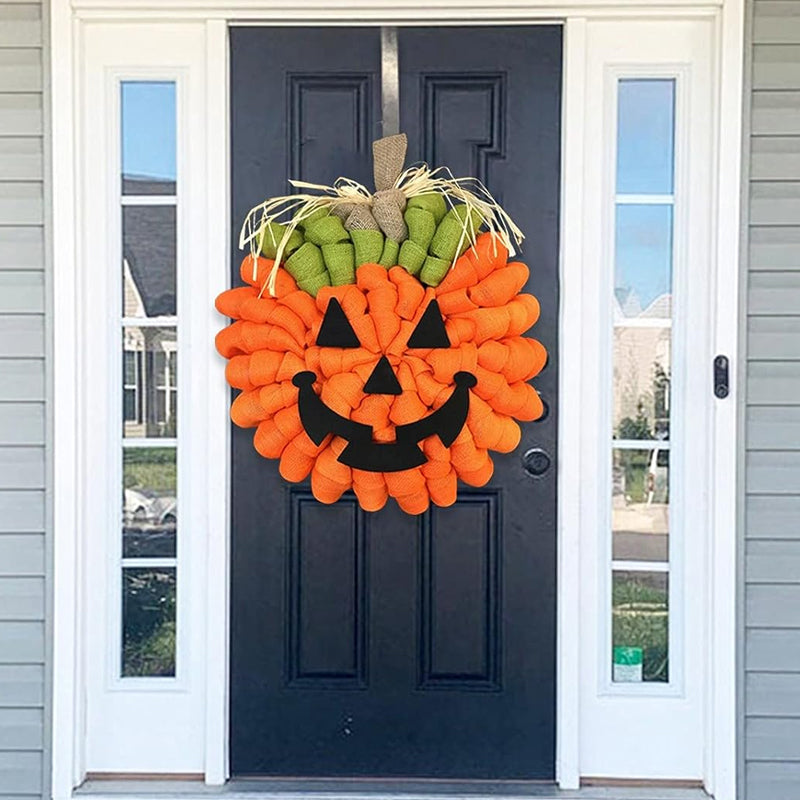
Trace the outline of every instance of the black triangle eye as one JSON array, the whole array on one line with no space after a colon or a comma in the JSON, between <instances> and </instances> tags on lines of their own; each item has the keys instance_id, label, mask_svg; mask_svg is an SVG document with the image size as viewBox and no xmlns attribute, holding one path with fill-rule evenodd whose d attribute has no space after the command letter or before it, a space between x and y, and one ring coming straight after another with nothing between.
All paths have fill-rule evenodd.
<instances>
[{"instance_id":1,"label":"black triangle eye","mask_svg":"<svg viewBox=\"0 0 800 800\"><path fill-rule=\"evenodd\" d=\"M317 345L326 347L355 348L359 347L360 343L341 306L336 298L331 298L328 304L317 338Z\"/></svg>"},{"instance_id":2,"label":"black triangle eye","mask_svg":"<svg viewBox=\"0 0 800 800\"><path fill-rule=\"evenodd\" d=\"M410 348L447 348L451 347L442 316L437 300L433 299L429 304L411 335L406 345Z\"/></svg>"}]
</instances>

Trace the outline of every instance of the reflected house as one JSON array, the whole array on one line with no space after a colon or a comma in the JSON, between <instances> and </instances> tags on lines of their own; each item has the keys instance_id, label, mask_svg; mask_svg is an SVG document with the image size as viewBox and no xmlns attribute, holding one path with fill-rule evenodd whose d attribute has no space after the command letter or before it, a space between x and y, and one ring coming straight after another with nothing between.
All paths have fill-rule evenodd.
<instances>
[{"instance_id":1,"label":"reflected house","mask_svg":"<svg viewBox=\"0 0 800 800\"><path fill-rule=\"evenodd\" d=\"M123 409L124 433L126 437L175 437L177 418L177 345L174 327L153 326L154 318L175 317L176 214L174 205L124 205L122 211L123 247L123 308L125 318L143 319L143 325L125 327L123 335ZM126 194L167 195L175 191L174 181L157 181L125 177Z\"/></svg>"},{"instance_id":2,"label":"reflected house","mask_svg":"<svg viewBox=\"0 0 800 800\"><path fill-rule=\"evenodd\" d=\"M619 440L643 439L641 449L614 450L612 474L612 522L614 558L643 561L666 560L668 549L669 483L668 479L669 459L666 441L663 448L655 447L653 440L669 440L669 428L671 364L671 295L664 292L643 309L635 290L618 288L615 292L614 317L613 435Z\"/></svg>"},{"instance_id":3,"label":"reflected house","mask_svg":"<svg viewBox=\"0 0 800 800\"><path fill-rule=\"evenodd\" d=\"M643 438L666 439L669 433L669 388L671 376L671 328L668 324L671 314L671 296L668 292L657 297L643 310L635 291L629 289L619 289L615 292L614 315L614 416L613 421L614 435L620 438ZM619 426L626 420L638 420L642 428L647 427L649 435L631 436L622 432Z\"/></svg>"}]
</instances>

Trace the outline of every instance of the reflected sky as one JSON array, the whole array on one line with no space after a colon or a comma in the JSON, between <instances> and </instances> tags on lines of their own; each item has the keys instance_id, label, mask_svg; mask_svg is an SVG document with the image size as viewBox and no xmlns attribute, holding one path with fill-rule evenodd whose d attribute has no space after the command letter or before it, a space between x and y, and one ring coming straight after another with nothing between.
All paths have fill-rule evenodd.
<instances>
[{"instance_id":1,"label":"reflected sky","mask_svg":"<svg viewBox=\"0 0 800 800\"><path fill-rule=\"evenodd\" d=\"M673 190L674 122L674 79L625 80L619 81L618 96L618 144L616 189L618 193L649 194L670 194Z\"/></svg>"},{"instance_id":2,"label":"reflected sky","mask_svg":"<svg viewBox=\"0 0 800 800\"><path fill-rule=\"evenodd\" d=\"M624 296L630 291L634 292L643 311L656 299L671 290L672 254L672 207L665 205L618 205L616 211L616 227L615 288L618 299L622 305L628 298Z\"/></svg>"},{"instance_id":3,"label":"reflected sky","mask_svg":"<svg viewBox=\"0 0 800 800\"><path fill-rule=\"evenodd\" d=\"M671 194L673 190L675 81L671 79L624 79L618 84L617 194ZM660 296L671 293L673 208L668 205L618 205L616 211L615 250L615 285L616 295L626 315L636 315L638 305L643 312Z\"/></svg>"},{"instance_id":4,"label":"reflected sky","mask_svg":"<svg viewBox=\"0 0 800 800\"><path fill-rule=\"evenodd\" d=\"M162 180L176 180L176 111L174 82L127 81L122 83L121 93L122 135L122 171L125 176L145 177Z\"/></svg>"}]
</instances>

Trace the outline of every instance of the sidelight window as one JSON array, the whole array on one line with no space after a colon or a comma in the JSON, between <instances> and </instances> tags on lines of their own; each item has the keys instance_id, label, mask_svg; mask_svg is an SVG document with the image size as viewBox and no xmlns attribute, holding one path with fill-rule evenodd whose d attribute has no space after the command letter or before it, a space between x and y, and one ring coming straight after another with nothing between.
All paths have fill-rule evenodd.
<instances>
[{"instance_id":1,"label":"sidelight window","mask_svg":"<svg viewBox=\"0 0 800 800\"><path fill-rule=\"evenodd\" d=\"M178 513L177 365L179 336L176 301L177 248L176 87L173 81L123 81L120 85L121 133L120 141L121 287L122 403L121 412L122 508L118 571L120 607L119 678L163 678L176 676Z\"/></svg>"},{"instance_id":2,"label":"sidelight window","mask_svg":"<svg viewBox=\"0 0 800 800\"><path fill-rule=\"evenodd\" d=\"M668 683L670 679L670 556L672 532L670 525L670 486L673 287L675 180L675 78L619 78L616 83L617 114L612 307L611 487L610 542L611 678L614 683Z\"/></svg>"}]
</instances>

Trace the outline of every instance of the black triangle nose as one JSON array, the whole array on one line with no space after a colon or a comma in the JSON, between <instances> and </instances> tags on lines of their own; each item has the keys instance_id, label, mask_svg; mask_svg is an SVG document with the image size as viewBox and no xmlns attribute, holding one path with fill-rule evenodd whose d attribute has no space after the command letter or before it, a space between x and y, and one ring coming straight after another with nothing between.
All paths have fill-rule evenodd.
<instances>
[{"instance_id":1,"label":"black triangle nose","mask_svg":"<svg viewBox=\"0 0 800 800\"><path fill-rule=\"evenodd\" d=\"M398 395L402 393L402 388L389 361L384 354L379 360L364 386L364 392L368 394L385 394Z\"/></svg>"}]
</instances>

